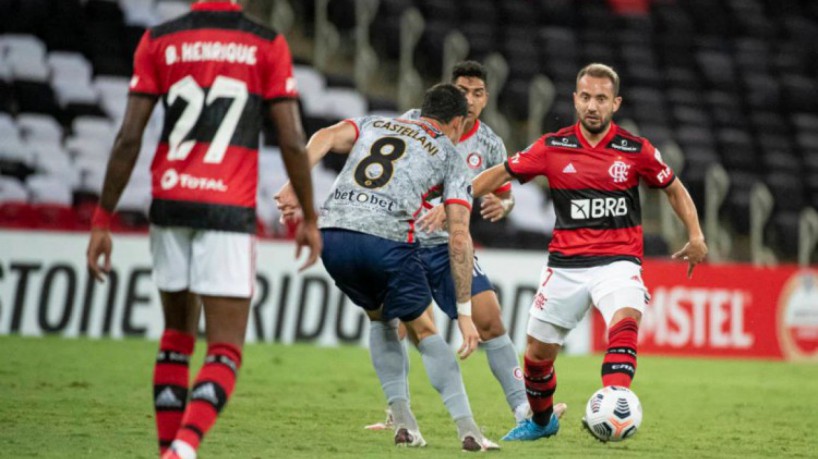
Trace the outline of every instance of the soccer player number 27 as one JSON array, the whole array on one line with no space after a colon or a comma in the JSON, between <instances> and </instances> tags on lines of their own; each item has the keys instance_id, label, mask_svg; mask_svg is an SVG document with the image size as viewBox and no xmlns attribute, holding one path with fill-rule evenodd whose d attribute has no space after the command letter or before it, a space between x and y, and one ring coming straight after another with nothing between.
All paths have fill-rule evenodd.
<instances>
[{"instance_id":1,"label":"soccer player number 27","mask_svg":"<svg viewBox=\"0 0 818 459\"><path fill-rule=\"evenodd\" d=\"M246 83L236 79L223 76L217 76L207 94L198 84L192 76L187 76L171 86L168 92L168 106L172 106L175 101L179 98L183 99L187 104L169 136L169 145L168 160L184 160L189 154L197 140L184 140L195 126L205 106L211 104L219 98L230 98L232 102L215 134L203 159L205 163L221 163L248 100L248 92Z\"/></svg>"}]
</instances>

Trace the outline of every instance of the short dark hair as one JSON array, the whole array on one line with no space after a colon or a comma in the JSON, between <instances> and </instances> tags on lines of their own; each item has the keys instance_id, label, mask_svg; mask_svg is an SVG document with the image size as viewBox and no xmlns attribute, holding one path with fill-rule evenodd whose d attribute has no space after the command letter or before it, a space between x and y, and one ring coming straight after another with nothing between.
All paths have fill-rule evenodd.
<instances>
[{"instance_id":1,"label":"short dark hair","mask_svg":"<svg viewBox=\"0 0 818 459\"><path fill-rule=\"evenodd\" d=\"M612 82L614 89L614 97L618 96L620 87L620 78L616 71L611 67L607 65L599 63L591 63L580 70L577 76L576 82L578 83L581 78L587 75L596 78L607 78Z\"/></svg>"},{"instance_id":2,"label":"short dark hair","mask_svg":"<svg viewBox=\"0 0 818 459\"><path fill-rule=\"evenodd\" d=\"M434 119L443 123L448 123L454 118L458 116L467 116L468 112L468 105L465 97L460 89L454 85L449 83L441 83L432 87L426 91L421 109L421 116Z\"/></svg>"},{"instance_id":3,"label":"short dark hair","mask_svg":"<svg viewBox=\"0 0 818 459\"><path fill-rule=\"evenodd\" d=\"M478 78L487 84L487 72L484 66L479 62L471 60L466 61L461 61L454 66L451 76L451 81L454 82L461 77L473 77Z\"/></svg>"}]
</instances>

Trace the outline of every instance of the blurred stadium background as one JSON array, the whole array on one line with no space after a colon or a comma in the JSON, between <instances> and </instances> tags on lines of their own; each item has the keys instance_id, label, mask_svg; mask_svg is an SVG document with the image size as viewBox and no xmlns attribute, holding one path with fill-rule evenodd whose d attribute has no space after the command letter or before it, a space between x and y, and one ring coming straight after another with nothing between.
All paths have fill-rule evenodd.
<instances>
[{"instance_id":1,"label":"blurred stadium background","mask_svg":"<svg viewBox=\"0 0 818 459\"><path fill-rule=\"evenodd\" d=\"M699 208L710 244L712 261L735 260L765 264L816 261L818 186L818 6L808 0L468 0L243 0L247 13L285 33L293 50L307 134L341 119L371 113L396 114L417 104L425 87L444 78L454 62L467 58L483 61L489 67L491 100L482 118L503 137L512 154L534 138L575 121L570 97L578 68L595 60L613 65L623 78L624 105L616 120L656 144L687 184ZM124 109L133 50L145 28L187 12L188 0L0 0L0 227L84 230L101 185L105 161ZM475 240L482 246L542 250L548 240L554 217L546 190L542 187L515 187L518 205L508 220L495 225L474 219ZM148 167L161 124L160 109L148 130L137 170L120 206L120 229L144 232L149 195ZM289 229L280 227L271 196L284 179L274 135L265 135L259 195L260 234L287 238ZM663 257L684 240L681 228L654 192L645 194L646 254ZM317 196L329 187L344 158L331 157L315 172Z\"/></svg>"}]
</instances>

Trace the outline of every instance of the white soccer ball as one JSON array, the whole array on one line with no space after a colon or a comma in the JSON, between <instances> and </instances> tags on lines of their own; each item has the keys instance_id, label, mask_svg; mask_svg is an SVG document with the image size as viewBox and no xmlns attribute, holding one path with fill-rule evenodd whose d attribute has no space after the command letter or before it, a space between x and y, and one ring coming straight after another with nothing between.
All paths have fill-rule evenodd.
<instances>
[{"instance_id":1,"label":"white soccer ball","mask_svg":"<svg viewBox=\"0 0 818 459\"><path fill-rule=\"evenodd\" d=\"M583 421L590 433L599 440L605 442L609 441L616 442L632 437L637 431L641 423L643 414L641 404L636 394L627 388L618 386L607 386L594 393L590 398L587 404Z\"/></svg>"}]
</instances>

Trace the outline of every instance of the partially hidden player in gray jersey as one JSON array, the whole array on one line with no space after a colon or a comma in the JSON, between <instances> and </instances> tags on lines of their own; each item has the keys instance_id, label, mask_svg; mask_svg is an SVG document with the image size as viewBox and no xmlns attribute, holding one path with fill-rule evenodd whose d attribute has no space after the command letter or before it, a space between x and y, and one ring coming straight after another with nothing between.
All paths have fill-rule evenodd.
<instances>
[{"instance_id":1,"label":"partially hidden player in gray jersey","mask_svg":"<svg viewBox=\"0 0 818 459\"><path fill-rule=\"evenodd\" d=\"M492 373L500 384L507 402L516 422L521 422L529 416L530 409L520 368L517 353L502 321L500 305L490 280L475 259L472 283L473 320L478 330ZM467 61L456 64L452 71L451 80L466 96L469 107L464 133L457 144L458 160L466 165L469 176L474 177L486 169L505 162L508 158L503 141L489 126L481 122L479 118L488 101L487 77L485 68L477 62ZM452 320L457 317L456 304L447 253L448 235L444 228L438 228L445 224L445 214L438 195L445 189L439 186L427 198L425 213L421 217L419 237L421 244L421 258L437 304ZM511 183L507 182L483 199L481 205L482 217L491 221L497 221L505 217L513 207L513 198L511 194ZM385 429L391 425L391 413L387 410L387 422L366 426L371 430ZM417 108L404 113L401 118L417 119L421 113ZM554 408L560 416L565 408L565 404L559 404ZM426 312L432 317L433 307Z\"/></svg>"},{"instance_id":2,"label":"partially hidden player in gray jersey","mask_svg":"<svg viewBox=\"0 0 818 459\"><path fill-rule=\"evenodd\" d=\"M407 446L426 445L409 405L407 377L408 355L398 336L398 324L402 322L418 348L431 382L442 398L457 427L463 451L478 451L499 448L483 436L474 420L454 353L437 332L433 317L425 312L432 303L432 292L421 260L416 223L430 189L441 184L449 235L446 241L455 291L458 325L465 340L459 351L463 359L477 347L478 333L471 318L471 288L473 265L473 252L468 229L471 208L470 177L453 144L462 134L467 108L466 99L458 88L450 84L439 84L427 91L419 119L411 120L370 116L347 120L317 132L306 146L312 166L330 151L350 154L321 210L319 223L324 243L322 258L324 266L339 288L357 305L365 309L371 321L370 342L373 363L394 418L395 444ZM298 204L289 183L275 196L284 219L294 217Z\"/></svg>"}]
</instances>

